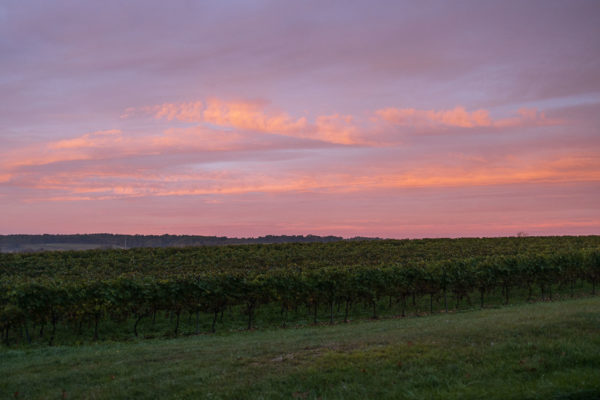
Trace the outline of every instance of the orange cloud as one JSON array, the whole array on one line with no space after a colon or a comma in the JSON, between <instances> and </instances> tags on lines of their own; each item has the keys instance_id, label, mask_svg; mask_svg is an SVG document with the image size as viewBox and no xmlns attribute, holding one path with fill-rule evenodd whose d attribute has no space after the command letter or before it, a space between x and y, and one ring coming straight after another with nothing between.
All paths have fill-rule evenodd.
<instances>
[{"instance_id":1,"label":"orange cloud","mask_svg":"<svg viewBox=\"0 0 600 400\"><path fill-rule=\"evenodd\" d=\"M206 108L203 113L203 120L214 125L224 126L228 126L244 130L281 134L300 135L307 130L307 120L303 117L296 119L291 118L288 114L281 112L276 112L268 114L263 110L259 103L253 102L225 102L213 99L208 101Z\"/></svg>"},{"instance_id":2,"label":"orange cloud","mask_svg":"<svg viewBox=\"0 0 600 400\"><path fill-rule=\"evenodd\" d=\"M488 127L511 127L531 125L549 125L558 123L558 121L552 121L547 119L544 113L540 113L537 109L529 109L523 108L518 110L516 116L507 118L494 120L490 116L489 111L482 109L469 112L463 107L458 106L450 110L420 110L412 108L386 108L375 111L375 114L378 118L394 125L402 126L423 127L432 127L436 126L465 128Z\"/></svg>"},{"instance_id":3,"label":"orange cloud","mask_svg":"<svg viewBox=\"0 0 600 400\"><path fill-rule=\"evenodd\" d=\"M489 126L492 124L488 111L482 109L471 112L466 111L463 107L457 107L451 110L443 110L439 111L429 110L419 110L412 108L399 109L397 108L387 108L375 111L375 114L380 118L392 124L404 126L416 126L439 125L455 127L464 127L468 128L472 127Z\"/></svg>"},{"instance_id":4,"label":"orange cloud","mask_svg":"<svg viewBox=\"0 0 600 400\"><path fill-rule=\"evenodd\" d=\"M71 197L79 201L86 196L98 199L150 196L171 196L225 194L302 192L347 193L374 190L382 190L424 187L431 188L485 186L526 183L547 183L600 182L600 161L589 155L565 155L535 162L507 157L500 163L475 163L458 158L459 164L453 166L441 163L435 165L423 164L391 170L358 165L350 170L330 165L318 172L301 170L283 172L265 170L259 173L242 169L206 170L189 169L176 172L120 169L104 171L91 167L86 170L49 172L22 180L21 185L41 190L59 190L70 194L59 196L62 201Z\"/></svg>"},{"instance_id":5,"label":"orange cloud","mask_svg":"<svg viewBox=\"0 0 600 400\"><path fill-rule=\"evenodd\" d=\"M359 131L352 116L338 114L318 116L312 124L306 117L295 118L284 112L280 111L267 109L264 102L252 101L225 101L217 99L209 99L204 103L200 102L184 103L168 103L144 109L156 118L189 122L207 123L214 126L231 128L241 131L256 132L316 140L338 144L363 144L366 142L360 138ZM131 115L133 111L126 111L125 115Z\"/></svg>"},{"instance_id":6,"label":"orange cloud","mask_svg":"<svg viewBox=\"0 0 600 400\"><path fill-rule=\"evenodd\" d=\"M194 126L175 125L161 132L125 134L117 129L89 132L73 138L38 144L6 153L0 159L0 182L43 190L64 191L79 199L87 195L97 198L112 198L138 196L166 196L190 194L230 194L254 192L315 191L340 192L395 188L490 185L510 183L539 182L600 181L600 161L593 157L574 154L565 154L539 162L533 157L521 161L496 157L491 161L477 154L465 156L440 152L439 162L434 165L429 161L404 161L380 163L372 153L366 153L358 162L362 164L348 170L348 163L338 166L321 153L316 159L320 166L309 165L294 172L273 172L273 164L260 166L255 171L229 170L221 165L222 170L185 170L187 161L181 161L176 174L169 168L153 167L157 156L187 154L182 160L191 153L269 150L295 141L274 140L273 134L346 145L387 146L383 138L371 133L382 127L381 120L400 126L434 126L467 128L484 127L502 128L518 126L551 124L544 114L534 109L520 109L514 117L494 120L486 110L467 111L460 106L446 111L387 108L375 112L377 119L366 121L351 115L335 114L318 116L311 122L305 117L295 118L284 112L269 109L261 102L226 102L212 98L207 101L175 104L168 103L146 109L156 118L198 123ZM130 170L117 163L133 157L140 170ZM85 161L114 160L114 168L111 164ZM81 161L76 165L59 165L65 161ZM49 166L41 172L34 166ZM136 110L127 109L126 113L133 114ZM364 161L372 155L371 163Z\"/></svg>"},{"instance_id":7,"label":"orange cloud","mask_svg":"<svg viewBox=\"0 0 600 400\"><path fill-rule=\"evenodd\" d=\"M12 176L11 174L7 173L1 173L0 176L0 183L4 183L9 182Z\"/></svg>"},{"instance_id":8,"label":"orange cloud","mask_svg":"<svg viewBox=\"0 0 600 400\"><path fill-rule=\"evenodd\" d=\"M156 119L164 118L170 121L175 120L179 120L189 122L197 122L201 121L201 117L203 112L204 106L201 101L174 104L170 103L166 103L152 108ZM127 109L125 115L128 115Z\"/></svg>"},{"instance_id":9,"label":"orange cloud","mask_svg":"<svg viewBox=\"0 0 600 400\"><path fill-rule=\"evenodd\" d=\"M322 140L334 143L346 144L350 145L355 144L365 144L365 140L358 140L360 136L358 126L355 124L354 117L350 115L343 115L335 114L333 115L329 115L319 116L316 120L316 137Z\"/></svg>"},{"instance_id":10,"label":"orange cloud","mask_svg":"<svg viewBox=\"0 0 600 400\"><path fill-rule=\"evenodd\" d=\"M235 131L249 133L255 132L316 140L328 143L346 145L380 146L390 144L390 135L377 135L385 130L382 121L397 126L423 128L507 128L523 126L555 125L561 121L548 120L544 114L536 109L521 109L512 117L496 119L492 118L488 110L480 109L469 111L460 106L446 110L424 110L412 108L396 108L392 107L376 110L372 119L360 119L355 116L337 114L316 116L312 122L306 117L293 117L288 113L268 107L266 102L256 101L227 101L213 98L208 100L183 103L168 103L139 109L139 111L167 121L177 121L203 123L213 127L229 128ZM136 109L126 109L122 117L135 115ZM391 142L398 143L393 138Z\"/></svg>"},{"instance_id":11,"label":"orange cloud","mask_svg":"<svg viewBox=\"0 0 600 400\"><path fill-rule=\"evenodd\" d=\"M157 119L176 120L187 122L204 122L214 125L267 133L278 133L282 134L299 133L307 129L308 124L305 117L295 119L283 112L267 112L264 108L264 103L254 101L236 101L228 102L217 99L209 99L204 103L200 101L187 103L165 103L157 106L144 108Z\"/></svg>"},{"instance_id":12,"label":"orange cloud","mask_svg":"<svg viewBox=\"0 0 600 400\"><path fill-rule=\"evenodd\" d=\"M13 151L5 156L1 165L4 168L8 170L23 167L49 164L68 161L78 161L108 158L122 152L130 146L131 146L132 140L128 138L124 138L121 131L116 129L87 133L75 138L37 144L29 146Z\"/></svg>"},{"instance_id":13,"label":"orange cloud","mask_svg":"<svg viewBox=\"0 0 600 400\"><path fill-rule=\"evenodd\" d=\"M226 132L216 131L201 127L190 128L169 128L162 133L135 135L123 135L122 131L116 129L92 132L70 139L38 144L15 150L3 157L0 167L8 171L16 168L72 161L98 160L140 155L152 155L196 151L226 151L243 149L245 145L242 136L235 132Z\"/></svg>"},{"instance_id":14,"label":"orange cloud","mask_svg":"<svg viewBox=\"0 0 600 400\"><path fill-rule=\"evenodd\" d=\"M115 135L121 135L121 130L115 129L109 130L99 131L88 133L74 139L62 140L50 143L48 146L52 149L73 149L82 148L99 147L109 145L114 145L115 141L120 141L122 138L115 139Z\"/></svg>"}]
</instances>

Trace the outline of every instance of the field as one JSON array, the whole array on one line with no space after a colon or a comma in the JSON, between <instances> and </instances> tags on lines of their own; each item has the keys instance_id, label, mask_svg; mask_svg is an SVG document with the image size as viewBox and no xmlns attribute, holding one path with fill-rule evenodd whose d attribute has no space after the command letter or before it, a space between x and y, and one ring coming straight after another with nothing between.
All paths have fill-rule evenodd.
<instances>
[{"instance_id":1,"label":"field","mask_svg":"<svg viewBox=\"0 0 600 400\"><path fill-rule=\"evenodd\" d=\"M25 244L21 245L17 248L12 248L8 247L4 248L0 248L1 252L30 252L53 251L78 251L107 248L101 244L90 244L68 243L42 243L40 244Z\"/></svg>"},{"instance_id":2,"label":"field","mask_svg":"<svg viewBox=\"0 0 600 400\"><path fill-rule=\"evenodd\" d=\"M96 250L0 255L0 391L5 398L383 398L532 398L583 399L600 397L600 299L595 296L600 278L600 236L527 238L404 240L119 250Z\"/></svg>"},{"instance_id":3,"label":"field","mask_svg":"<svg viewBox=\"0 0 600 400\"><path fill-rule=\"evenodd\" d=\"M127 343L104 342L99 344L21 349L3 349L0 353L0 391L4 398L42 399L47 398L97 399L166 398L191 399L201 398L254 399L371 399L378 398L403 399L598 399L600 393L600 298L585 298L551 303L540 303L419 318L391 319L375 321L364 320L346 324L197 336L165 340L150 340Z\"/></svg>"}]
</instances>

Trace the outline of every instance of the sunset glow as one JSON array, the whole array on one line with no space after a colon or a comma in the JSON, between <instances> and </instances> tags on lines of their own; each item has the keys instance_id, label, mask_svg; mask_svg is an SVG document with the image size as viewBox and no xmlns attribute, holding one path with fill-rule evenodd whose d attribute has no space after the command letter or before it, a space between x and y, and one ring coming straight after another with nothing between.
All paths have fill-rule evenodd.
<instances>
[{"instance_id":1,"label":"sunset glow","mask_svg":"<svg viewBox=\"0 0 600 400\"><path fill-rule=\"evenodd\" d=\"M116 233L254 236L273 234L306 234L406 238L516 235L600 234L600 3L593 1L547 2L365 2L361 3L285 2L74 2L7 1L0 8L0 233Z\"/></svg>"}]
</instances>

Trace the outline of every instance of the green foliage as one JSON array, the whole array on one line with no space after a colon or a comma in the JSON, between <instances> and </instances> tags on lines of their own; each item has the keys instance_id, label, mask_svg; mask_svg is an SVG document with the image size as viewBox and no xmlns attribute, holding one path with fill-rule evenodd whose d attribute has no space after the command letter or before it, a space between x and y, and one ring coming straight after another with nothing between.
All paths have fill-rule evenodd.
<instances>
[{"instance_id":1,"label":"green foliage","mask_svg":"<svg viewBox=\"0 0 600 400\"><path fill-rule=\"evenodd\" d=\"M162 311L174 318L174 334L178 335L181 313L214 315L212 326L214 332L217 315L228 307L242 307L247 318L247 329L253 329L258 306L280 304L282 311L282 325L286 324L288 311L303 305L313 309L315 323L319 305L328 305L332 323L334 304L346 304L345 320L351 303L361 302L372 307L372 317L378 317L378 300L385 297L401 299L404 311L407 297L418 298L428 295L433 308L433 297L444 297L445 308L448 292L453 295L457 302L475 292L480 292L482 308L487 293L500 289L507 304L514 289L528 289L530 294L534 286L539 286L545 297L552 298L552 286L573 287L577 281L586 280L594 287L600 278L600 237L523 238L347 242L303 244L235 246L212 248L122 250L4 255L0 256L0 327L8 343L9 330L18 333L29 324L52 327L49 343L53 342L57 323L79 326L90 322L94 327L94 339L98 338L99 325L108 320L125 321L133 317L136 321L132 332L136 337L139 320Z\"/></svg>"}]
</instances>

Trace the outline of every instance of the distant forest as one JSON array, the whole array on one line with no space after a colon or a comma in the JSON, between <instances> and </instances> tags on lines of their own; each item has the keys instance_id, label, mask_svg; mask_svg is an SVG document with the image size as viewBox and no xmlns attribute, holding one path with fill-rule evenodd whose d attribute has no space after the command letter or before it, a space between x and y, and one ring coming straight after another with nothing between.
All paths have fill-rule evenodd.
<instances>
[{"instance_id":1,"label":"distant forest","mask_svg":"<svg viewBox=\"0 0 600 400\"><path fill-rule=\"evenodd\" d=\"M129 235L101 233L97 234L77 234L57 235L53 234L33 235L0 235L0 252L28 252L50 250L84 250L102 248L124 249L129 248L152 247L173 247L206 246L244 244L295 243L320 242L331 242L345 240L341 237L336 236L296 235L270 235L254 238L235 238L211 236L181 235ZM353 238L363 240L368 238Z\"/></svg>"}]
</instances>

